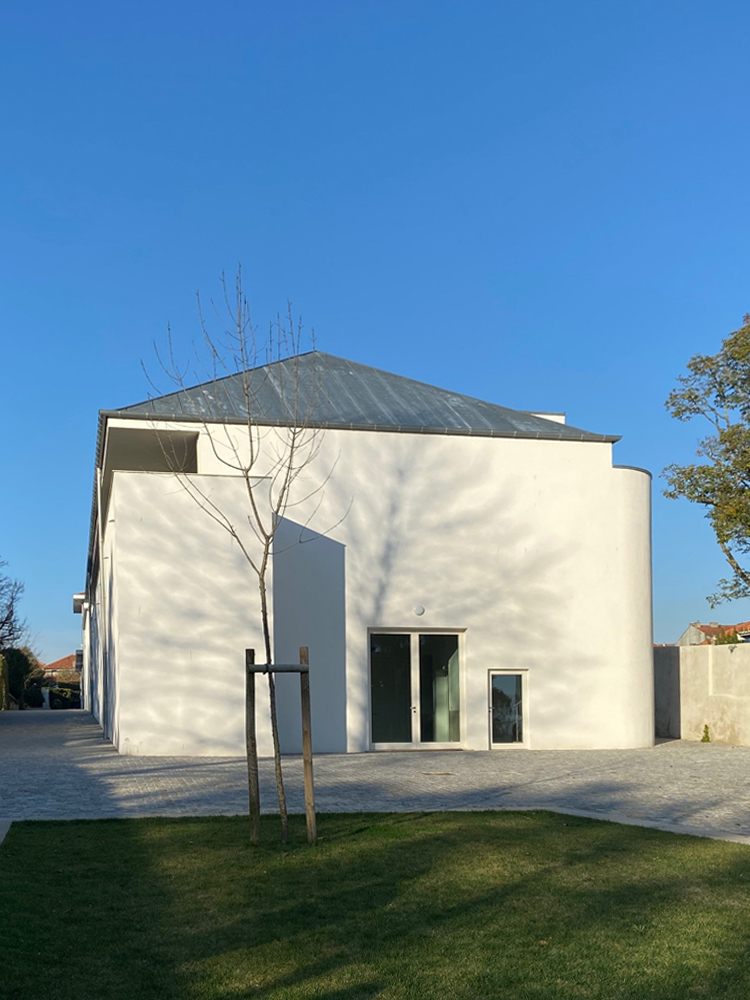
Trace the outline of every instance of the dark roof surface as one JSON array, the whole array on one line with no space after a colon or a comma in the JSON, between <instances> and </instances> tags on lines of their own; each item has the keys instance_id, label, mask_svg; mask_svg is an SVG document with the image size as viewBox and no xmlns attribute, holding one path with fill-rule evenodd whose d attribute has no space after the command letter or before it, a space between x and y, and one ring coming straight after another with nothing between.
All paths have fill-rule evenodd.
<instances>
[{"instance_id":1,"label":"dark roof surface","mask_svg":"<svg viewBox=\"0 0 750 1000\"><path fill-rule=\"evenodd\" d=\"M605 442L616 442L617 436L596 434L519 411L483 401L317 351L313 351L112 411L106 414L184 420L246 422L248 410L247 396L253 421L261 424L296 425L315 427Z\"/></svg>"}]
</instances>

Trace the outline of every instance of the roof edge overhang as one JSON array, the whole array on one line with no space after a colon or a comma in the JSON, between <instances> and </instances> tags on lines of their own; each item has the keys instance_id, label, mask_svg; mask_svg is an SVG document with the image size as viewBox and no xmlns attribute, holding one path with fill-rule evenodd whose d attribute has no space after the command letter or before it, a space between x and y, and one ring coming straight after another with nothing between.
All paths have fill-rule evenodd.
<instances>
[{"instance_id":1,"label":"roof edge overhang","mask_svg":"<svg viewBox=\"0 0 750 1000\"><path fill-rule=\"evenodd\" d=\"M554 426L564 428L565 433L560 435L537 432L514 431L510 433L488 429L449 428L433 426L415 426L345 422L306 421L299 424L293 421L263 419L251 422L259 426L280 427L302 426L309 429L371 431L387 433L419 434L440 436L485 437L512 439L545 440L560 442L587 443L615 443L621 440L621 435L596 434L588 431L581 431L568 425L550 423ZM118 419L143 421L153 423L165 422L197 424L207 426L214 424L246 425L248 420L238 417L218 417L214 419L185 414L169 415L154 413L136 413L120 410L101 410L100 419ZM98 450L97 458L101 457Z\"/></svg>"},{"instance_id":2,"label":"roof edge overhang","mask_svg":"<svg viewBox=\"0 0 750 1000\"><path fill-rule=\"evenodd\" d=\"M653 480L653 473L649 470L643 467L632 465L622 464L624 465L617 464L613 464L613 469L618 469L628 471L632 471L644 474Z\"/></svg>"},{"instance_id":3,"label":"roof edge overhang","mask_svg":"<svg viewBox=\"0 0 750 1000\"><path fill-rule=\"evenodd\" d=\"M85 592L88 597L93 562L95 529L96 531L97 508L97 471L101 464L103 450L104 432L107 417L110 411L99 410L95 450L95 463L90 520L85 583Z\"/></svg>"}]
</instances>

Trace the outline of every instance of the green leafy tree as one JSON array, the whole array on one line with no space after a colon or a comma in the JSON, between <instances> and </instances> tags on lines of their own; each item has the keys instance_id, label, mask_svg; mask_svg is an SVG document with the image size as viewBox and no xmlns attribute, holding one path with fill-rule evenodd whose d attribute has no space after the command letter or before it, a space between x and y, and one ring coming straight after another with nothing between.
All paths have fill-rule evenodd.
<instances>
[{"instance_id":1,"label":"green leafy tree","mask_svg":"<svg viewBox=\"0 0 750 1000\"><path fill-rule=\"evenodd\" d=\"M712 432L698 443L697 455L706 461L685 466L670 465L663 471L668 485L664 495L670 498L682 497L704 506L720 548L731 570L731 576L719 581L717 592L708 598L711 604L750 596L750 314L746 314L741 327L726 337L717 355L695 355L687 364L688 374L679 377L677 387L668 397L666 405L671 415L682 422L701 417L710 425Z\"/></svg>"},{"instance_id":2,"label":"green leafy tree","mask_svg":"<svg viewBox=\"0 0 750 1000\"><path fill-rule=\"evenodd\" d=\"M6 665L9 691L19 704L25 704L36 706L41 703L41 683L44 678L42 665L32 650L27 647L6 649L3 653Z\"/></svg>"},{"instance_id":3,"label":"green leafy tree","mask_svg":"<svg viewBox=\"0 0 750 1000\"><path fill-rule=\"evenodd\" d=\"M721 635L716 637L714 641L714 645L731 645L738 644L740 640L736 631L735 630L731 630Z\"/></svg>"}]
</instances>

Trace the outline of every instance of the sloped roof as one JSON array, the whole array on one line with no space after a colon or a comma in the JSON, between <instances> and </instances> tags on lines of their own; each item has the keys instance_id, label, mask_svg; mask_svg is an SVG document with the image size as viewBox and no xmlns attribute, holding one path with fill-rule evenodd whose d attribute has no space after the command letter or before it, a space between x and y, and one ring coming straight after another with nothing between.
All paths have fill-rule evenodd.
<instances>
[{"instance_id":1,"label":"sloped roof","mask_svg":"<svg viewBox=\"0 0 750 1000\"><path fill-rule=\"evenodd\" d=\"M717 623L704 623L694 622L690 624L702 633L707 637L704 643L709 643L721 638L738 634L744 634L750 632L750 620L732 625L725 625Z\"/></svg>"},{"instance_id":2,"label":"sloped roof","mask_svg":"<svg viewBox=\"0 0 750 1000\"><path fill-rule=\"evenodd\" d=\"M46 672L58 671L75 670L76 660L76 654L72 653L53 662L42 666Z\"/></svg>"},{"instance_id":3,"label":"sloped roof","mask_svg":"<svg viewBox=\"0 0 750 1000\"><path fill-rule=\"evenodd\" d=\"M618 441L618 436L597 434L443 389L325 353L313 351L235 374L109 412L105 415L194 421L246 422L249 398L253 422L274 425L304 425L310 427L605 442Z\"/></svg>"}]
</instances>

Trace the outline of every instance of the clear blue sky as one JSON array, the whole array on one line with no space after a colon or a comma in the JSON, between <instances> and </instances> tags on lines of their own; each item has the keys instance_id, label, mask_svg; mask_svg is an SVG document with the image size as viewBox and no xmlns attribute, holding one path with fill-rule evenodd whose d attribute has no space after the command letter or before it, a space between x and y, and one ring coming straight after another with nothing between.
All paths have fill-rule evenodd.
<instances>
[{"instance_id":1,"label":"clear blue sky","mask_svg":"<svg viewBox=\"0 0 750 1000\"><path fill-rule=\"evenodd\" d=\"M513 407L567 411L570 423L621 436L615 460L654 471L655 638L672 641L690 620L750 618L749 603L709 611L704 599L725 570L700 509L662 499L659 472L668 462L689 460L701 428L672 422L662 403L692 353L713 353L749 309L750 7L742 2L413 2L189 2L8 2L0 11L2 117L1 254L2 488L0 492L0 554L27 587L23 607L41 655L50 660L73 650L79 637L69 595L83 587L97 411L141 400L148 392L140 366L171 321L177 343L187 347L196 334L194 292L215 293L219 274L242 261L259 321L293 300L323 350Z\"/></svg>"}]
</instances>

